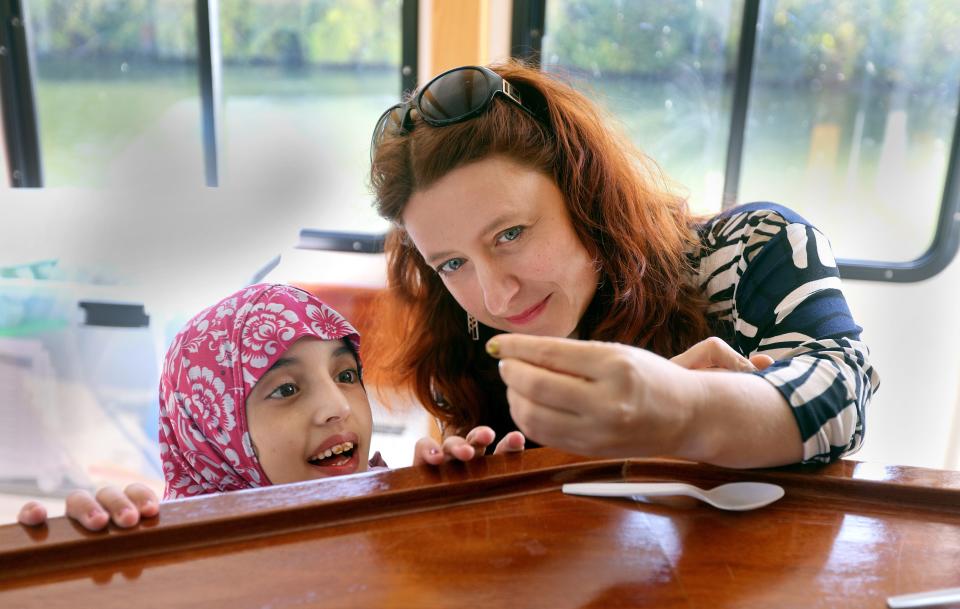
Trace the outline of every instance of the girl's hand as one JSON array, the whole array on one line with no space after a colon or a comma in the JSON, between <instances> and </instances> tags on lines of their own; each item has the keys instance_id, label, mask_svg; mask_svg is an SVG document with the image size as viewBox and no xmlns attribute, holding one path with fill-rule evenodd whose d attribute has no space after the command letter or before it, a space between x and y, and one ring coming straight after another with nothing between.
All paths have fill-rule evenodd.
<instances>
[{"instance_id":1,"label":"girl's hand","mask_svg":"<svg viewBox=\"0 0 960 609\"><path fill-rule=\"evenodd\" d=\"M694 345L684 352L674 357L669 360L687 369L712 369L739 372L755 372L767 368L775 361L770 356L762 354L754 354L748 359L736 351L720 338L714 336L706 339Z\"/></svg>"},{"instance_id":2,"label":"girl's hand","mask_svg":"<svg viewBox=\"0 0 960 609\"><path fill-rule=\"evenodd\" d=\"M104 487L97 492L95 497L86 491L73 491L66 499L66 515L75 520L82 526L91 531L102 530L112 520L117 527L126 528L136 525L142 517L146 518L156 516L159 512L159 502L154 492L148 487L139 483L134 483L127 486L122 492L116 487ZM36 526L45 524L47 519L46 508L35 502L29 502L21 508L17 521L26 526Z\"/></svg>"},{"instance_id":3,"label":"girl's hand","mask_svg":"<svg viewBox=\"0 0 960 609\"><path fill-rule=\"evenodd\" d=\"M500 374L507 386L507 395L513 419L527 436L545 445L575 453L599 456L632 456L677 455L689 436L696 418L697 405L705 402L701 372L687 369L729 364L730 359L712 359L712 353L723 353L709 342L697 346L681 356L681 363L672 362L646 350L619 344L504 333L490 340L488 351L500 359Z\"/></svg>"},{"instance_id":4,"label":"girl's hand","mask_svg":"<svg viewBox=\"0 0 960 609\"><path fill-rule=\"evenodd\" d=\"M486 448L495 440L495 432L489 426L478 426L467 433L465 437L451 436L445 438L442 445L438 444L432 437L422 437L415 446L414 465L428 464L437 465L453 460L468 461L485 454ZM525 439L522 433L515 431L505 435L496 446L493 454L501 454L511 452L519 452L524 450Z\"/></svg>"}]
</instances>

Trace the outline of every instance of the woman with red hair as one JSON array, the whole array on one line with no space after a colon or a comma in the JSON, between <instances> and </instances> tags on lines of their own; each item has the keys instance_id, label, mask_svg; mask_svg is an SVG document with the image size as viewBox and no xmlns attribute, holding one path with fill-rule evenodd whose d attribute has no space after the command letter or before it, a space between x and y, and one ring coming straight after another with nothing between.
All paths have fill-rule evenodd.
<instances>
[{"instance_id":1,"label":"woman with red hair","mask_svg":"<svg viewBox=\"0 0 960 609\"><path fill-rule=\"evenodd\" d=\"M384 316L367 342L375 383L408 389L437 418L445 434L457 434L483 423L501 435L518 428L536 442L588 455L627 456L672 456L736 467L762 467L798 462L826 462L856 450L862 444L864 411L879 382L840 289L839 275L826 238L796 213L777 205L762 203L736 207L710 219L692 218L684 198L674 193L655 164L607 126L589 99L547 74L513 62L491 68L468 66L442 73L409 99L385 111L373 134L371 179L379 213L395 224L387 240L388 288L380 308Z\"/></svg>"}]
</instances>

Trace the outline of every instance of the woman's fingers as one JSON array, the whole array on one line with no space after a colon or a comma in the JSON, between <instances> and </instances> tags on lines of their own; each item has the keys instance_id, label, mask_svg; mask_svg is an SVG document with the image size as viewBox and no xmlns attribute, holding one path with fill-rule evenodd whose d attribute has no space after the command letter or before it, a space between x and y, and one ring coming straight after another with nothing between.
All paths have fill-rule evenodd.
<instances>
[{"instance_id":1,"label":"woman's fingers","mask_svg":"<svg viewBox=\"0 0 960 609\"><path fill-rule=\"evenodd\" d=\"M420 465L424 464L437 465L444 461L444 456L440 446L432 437L423 437L416 442L414 454L413 465Z\"/></svg>"},{"instance_id":2,"label":"woman's fingers","mask_svg":"<svg viewBox=\"0 0 960 609\"><path fill-rule=\"evenodd\" d=\"M538 367L575 377L591 379L599 378L604 372L604 363L612 345L608 343L585 341L562 338L535 336L519 334L501 334L489 340L486 347L489 354L502 360L510 358L525 361Z\"/></svg>"},{"instance_id":3,"label":"woman's fingers","mask_svg":"<svg viewBox=\"0 0 960 609\"><path fill-rule=\"evenodd\" d=\"M445 460L455 459L461 461L469 461L477 455L477 451L465 438L458 436L450 436L443 440L442 450L444 454Z\"/></svg>"},{"instance_id":4,"label":"woman's fingers","mask_svg":"<svg viewBox=\"0 0 960 609\"><path fill-rule=\"evenodd\" d=\"M434 465L453 460L468 461L485 454L486 449L495 440L495 432L489 426L478 426L467 433L466 437L454 436L447 437L444 441L442 446L430 437L420 438L415 447L414 465L429 464ZM494 454L522 451L524 449L525 439L522 433L514 431L508 434L497 444Z\"/></svg>"},{"instance_id":5,"label":"woman's fingers","mask_svg":"<svg viewBox=\"0 0 960 609\"><path fill-rule=\"evenodd\" d=\"M128 528L138 524L140 517L140 513L137 508L130 499L116 487L111 486L102 488L97 492L96 499L101 506L109 512L111 518L116 525L122 528Z\"/></svg>"},{"instance_id":6,"label":"woman's fingers","mask_svg":"<svg viewBox=\"0 0 960 609\"><path fill-rule=\"evenodd\" d=\"M47 518L47 512L44 506L34 501L25 504L19 511L17 520L21 524L29 526L37 526L45 523Z\"/></svg>"},{"instance_id":7,"label":"woman's fingers","mask_svg":"<svg viewBox=\"0 0 960 609\"><path fill-rule=\"evenodd\" d=\"M596 389L592 387L592 382L582 378L576 378L563 373L559 373L522 360L510 358L499 360L500 375L506 385L517 393L537 402L538 404L574 414L578 413L575 405L586 403L596 396Z\"/></svg>"},{"instance_id":8,"label":"woman's fingers","mask_svg":"<svg viewBox=\"0 0 960 609\"><path fill-rule=\"evenodd\" d=\"M66 499L66 515L80 523L85 528L92 531L97 531L106 527L110 520L110 515L89 492L77 490L70 493Z\"/></svg>"},{"instance_id":9,"label":"woman's fingers","mask_svg":"<svg viewBox=\"0 0 960 609\"><path fill-rule=\"evenodd\" d=\"M579 415L571 412L544 406L515 391L512 387L508 387L507 396L510 407L511 416L524 435L542 444L565 450L575 451L574 444L578 444L580 438L570 430L577 430L584 431L584 423Z\"/></svg>"},{"instance_id":10,"label":"woman's fingers","mask_svg":"<svg viewBox=\"0 0 960 609\"><path fill-rule=\"evenodd\" d=\"M754 372L758 369L751 361L739 353L719 337L709 337L691 347L682 353L672 358L671 361L676 364L688 369L707 369L711 368L742 372Z\"/></svg>"},{"instance_id":11,"label":"woman's fingers","mask_svg":"<svg viewBox=\"0 0 960 609\"><path fill-rule=\"evenodd\" d=\"M497 444L493 454L501 454L513 452L522 452L525 447L525 437L520 431L512 431L504 436Z\"/></svg>"},{"instance_id":12,"label":"woman's fingers","mask_svg":"<svg viewBox=\"0 0 960 609\"><path fill-rule=\"evenodd\" d=\"M452 460L469 461L479 453L465 438L458 436L450 436L444 440L442 446L430 437L421 438L415 445L414 465L428 464L435 465Z\"/></svg>"},{"instance_id":13,"label":"woman's fingers","mask_svg":"<svg viewBox=\"0 0 960 609\"><path fill-rule=\"evenodd\" d=\"M758 371L764 370L768 367L773 364L775 360L768 355L762 354L755 354L750 356L750 360L752 364L756 367Z\"/></svg>"},{"instance_id":14,"label":"woman's fingers","mask_svg":"<svg viewBox=\"0 0 960 609\"><path fill-rule=\"evenodd\" d=\"M475 456L481 456L485 454L487 448L495 439L496 435L493 429L488 426L478 426L469 431L464 439L475 449Z\"/></svg>"}]
</instances>

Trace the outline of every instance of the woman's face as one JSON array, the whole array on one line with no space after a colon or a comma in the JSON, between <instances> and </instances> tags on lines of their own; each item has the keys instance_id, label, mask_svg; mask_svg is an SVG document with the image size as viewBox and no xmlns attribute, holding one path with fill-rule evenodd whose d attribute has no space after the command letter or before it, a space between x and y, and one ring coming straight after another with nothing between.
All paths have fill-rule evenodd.
<instances>
[{"instance_id":1,"label":"woman's face","mask_svg":"<svg viewBox=\"0 0 960 609\"><path fill-rule=\"evenodd\" d=\"M447 288L460 305L484 324L502 331L564 337L573 335L597 288L600 271L575 233L561 192L550 177L503 157L490 157L455 169L427 189L416 192L410 199L402 215L403 226L426 262L438 272Z\"/></svg>"},{"instance_id":2,"label":"woman's face","mask_svg":"<svg viewBox=\"0 0 960 609\"><path fill-rule=\"evenodd\" d=\"M326 341L308 337L296 341L255 385L245 402L248 426L261 466L273 484L279 484L340 475L367 470L372 424L371 411L364 388L360 383L357 361L352 351L343 340Z\"/></svg>"}]
</instances>

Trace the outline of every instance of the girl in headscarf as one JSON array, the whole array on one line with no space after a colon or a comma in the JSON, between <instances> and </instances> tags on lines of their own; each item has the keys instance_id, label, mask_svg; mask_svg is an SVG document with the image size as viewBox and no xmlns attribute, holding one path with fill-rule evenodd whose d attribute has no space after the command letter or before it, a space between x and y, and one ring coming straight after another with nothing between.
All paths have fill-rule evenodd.
<instances>
[{"instance_id":1,"label":"girl in headscarf","mask_svg":"<svg viewBox=\"0 0 960 609\"><path fill-rule=\"evenodd\" d=\"M194 316L175 337L165 357L160 383L160 450L165 480L164 500L349 474L387 466L377 452L370 456L371 412L361 374L359 334L347 320L311 294L287 285L259 284L240 290ZM81 490L67 498L66 514L93 531L102 528L112 519L118 526L133 526L142 516L154 516L159 508L155 494L145 485L133 484L123 492L110 486L99 491L96 498ZM422 438L415 447L414 464L437 464L450 459L468 460L482 453L493 440L493 430L480 426L461 438L446 439L442 447L430 438ZM28 503L18 516L22 524L40 524L47 516L40 504ZM495 452L522 450L523 437L518 432L503 439Z\"/></svg>"}]
</instances>

